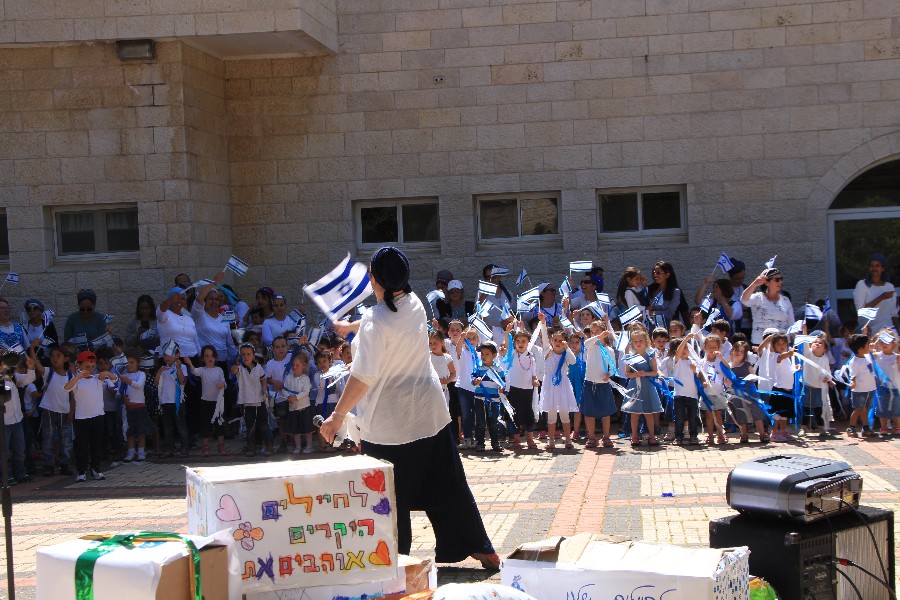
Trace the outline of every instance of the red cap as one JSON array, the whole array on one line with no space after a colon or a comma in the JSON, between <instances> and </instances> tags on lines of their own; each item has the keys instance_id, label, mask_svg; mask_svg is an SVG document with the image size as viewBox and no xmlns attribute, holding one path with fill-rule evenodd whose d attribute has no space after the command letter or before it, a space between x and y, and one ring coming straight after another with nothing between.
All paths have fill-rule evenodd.
<instances>
[{"instance_id":1,"label":"red cap","mask_svg":"<svg viewBox=\"0 0 900 600\"><path fill-rule=\"evenodd\" d=\"M94 353L90 351L81 351L77 356L77 362L92 361L96 361L96 357Z\"/></svg>"}]
</instances>

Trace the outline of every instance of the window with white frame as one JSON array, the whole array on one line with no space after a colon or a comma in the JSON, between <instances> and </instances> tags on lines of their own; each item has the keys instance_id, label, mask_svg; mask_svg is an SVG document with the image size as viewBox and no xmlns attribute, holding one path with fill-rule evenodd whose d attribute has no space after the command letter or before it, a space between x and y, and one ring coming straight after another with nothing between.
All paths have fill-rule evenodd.
<instances>
[{"instance_id":1,"label":"window with white frame","mask_svg":"<svg viewBox=\"0 0 900 600\"><path fill-rule=\"evenodd\" d=\"M560 199L558 192L543 192L539 193L526 193L481 195L476 197L477 227L479 241L485 242L511 240L555 239L559 237L560 229L559 209Z\"/></svg>"},{"instance_id":2,"label":"window with white frame","mask_svg":"<svg viewBox=\"0 0 900 600\"><path fill-rule=\"evenodd\" d=\"M363 201L356 204L357 243L359 247L373 247L385 244L394 244L412 247L423 247L436 246L440 244L439 204L437 198L417 198L389 200Z\"/></svg>"},{"instance_id":3,"label":"window with white frame","mask_svg":"<svg viewBox=\"0 0 900 600\"><path fill-rule=\"evenodd\" d=\"M101 209L59 210L54 213L55 239L57 257L68 258L103 255L113 257L123 257L136 254L139 250L138 211L136 205L105 207Z\"/></svg>"},{"instance_id":4,"label":"window with white frame","mask_svg":"<svg viewBox=\"0 0 900 600\"><path fill-rule=\"evenodd\" d=\"M9 261L9 249L8 226L7 214L0 210L0 261Z\"/></svg>"},{"instance_id":5,"label":"window with white frame","mask_svg":"<svg viewBox=\"0 0 900 600\"><path fill-rule=\"evenodd\" d=\"M645 232L661 235L681 236L687 234L685 189L683 185L660 187L630 188L619 189L598 190L599 214L599 230L601 237L613 237L633 235Z\"/></svg>"}]
</instances>

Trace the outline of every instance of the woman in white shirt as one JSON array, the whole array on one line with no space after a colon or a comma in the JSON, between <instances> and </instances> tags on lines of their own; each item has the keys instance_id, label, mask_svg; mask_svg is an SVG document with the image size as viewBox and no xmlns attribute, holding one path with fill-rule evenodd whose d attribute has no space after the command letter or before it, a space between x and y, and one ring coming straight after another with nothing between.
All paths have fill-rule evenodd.
<instances>
[{"instance_id":1,"label":"woman in white shirt","mask_svg":"<svg viewBox=\"0 0 900 600\"><path fill-rule=\"evenodd\" d=\"M397 503L398 550L402 555L410 552L412 539L410 510L424 510L432 524L436 542L436 561L441 562L459 562L471 555L489 569L499 570L499 560L489 539L470 489L451 433L450 419L438 376L431 364L426 348L428 337L425 310L409 285L409 264L404 254L396 248L386 247L375 252L370 263L369 278L378 304L365 312L361 320L353 323L343 322L335 324L335 329L341 336L355 330L357 334L353 341L353 361L345 389L333 412L319 429L323 437L331 443L348 412L356 406L363 453L393 463Z\"/></svg>"},{"instance_id":2,"label":"woman in white shirt","mask_svg":"<svg viewBox=\"0 0 900 600\"><path fill-rule=\"evenodd\" d=\"M202 366L197 330L194 320L186 307L186 298L185 291L179 287L173 287L169 291L166 299L160 303L156 310L161 352L171 340L177 344L182 357L187 357L195 367ZM189 432L193 434L200 430L198 403L200 399L200 388L199 383L192 379L188 379L185 384L184 394L186 399L186 411L185 416Z\"/></svg>"},{"instance_id":3,"label":"woman in white shirt","mask_svg":"<svg viewBox=\"0 0 900 600\"><path fill-rule=\"evenodd\" d=\"M781 332L786 332L794 322L794 312L791 301L781 291L784 277L778 268L771 268L763 271L743 292L741 298L743 305L753 310L753 316L751 340L754 345L760 344L763 340L765 330L771 328L777 329ZM762 291L755 291L762 286Z\"/></svg>"},{"instance_id":4,"label":"woman in white shirt","mask_svg":"<svg viewBox=\"0 0 900 600\"><path fill-rule=\"evenodd\" d=\"M877 308L877 315L868 325L870 331L878 332L883 329L892 327L898 315L898 310L895 289L888 276L888 261L882 254L873 254L868 261L868 273L866 277L858 282L854 291L854 303L857 310L864 308Z\"/></svg>"}]
</instances>

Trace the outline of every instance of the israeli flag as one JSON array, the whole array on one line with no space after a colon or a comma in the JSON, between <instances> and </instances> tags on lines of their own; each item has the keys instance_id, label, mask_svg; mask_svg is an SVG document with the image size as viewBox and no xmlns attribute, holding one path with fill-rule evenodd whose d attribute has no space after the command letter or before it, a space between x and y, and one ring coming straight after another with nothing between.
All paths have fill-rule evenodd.
<instances>
[{"instance_id":1,"label":"israeli flag","mask_svg":"<svg viewBox=\"0 0 900 600\"><path fill-rule=\"evenodd\" d=\"M789 327L786 334L793 334L798 333L802 331L803 319L798 320Z\"/></svg>"},{"instance_id":2,"label":"israeli flag","mask_svg":"<svg viewBox=\"0 0 900 600\"><path fill-rule=\"evenodd\" d=\"M324 332L323 328L316 327L311 331L308 339L309 343L313 345L313 347L317 347L323 336Z\"/></svg>"},{"instance_id":3,"label":"israeli flag","mask_svg":"<svg viewBox=\"0 0 900 600\"><path fill-rule=\"evenodd\" d=\"M489 339L493 339L493 331L491 327L490 327L479 318L476 316L470 320L470 324L480 333L483 338Z\"/></svg>"},{"instance_id":4,"label":"israeli flag","mask_svg":"<svg viewBox=\"0 0 900 600\"><path fill-rule=\"evenodd\" d=\"M619 314L619 318L620 322L623 328L628 324L640 318L642 313L640 306L636 305Z\"/></svg>"},{"instance_id":5,"label":"israeli flag","mask_svg":"<svg viewBox=\"0 0 900 600\"><path fill-rule=\"evenodd\" d=\"M228 260L226 264L225 269L229 270L233 272L239 276L243 276L247 271L250 267L248 264L241 260L236 256L232 255Z\"/></svg>"},{"instance_id":6,"label":"israeli flag","mask_svg":"<svg viewBox=\"0 0 900 600\"><path fill-rule=\"evenodd\" d=\"M49 326L55 316L55 314L52 310L48 309L43 312L43 321L44 327Z\"/></svg>"},{"instance_id":7,"label":"israeli flag","mask_svg":"<svg viewBox=\"0 0 900 600\"><path fill-rule=\"evenodd\" d=\"M859 309L857 314L860 319L864 319L868 323L875 319L877 316L878 309L874 307L870 308L863 308Z\"/></svg>"},{"instance_id":8,"label":"israeli flag","mask_svg":"<svg viewBox=\"0 0 900 600\"><path fill-rule=\"evenodd\" d=\"M108 332L94 339L91 343L94 348L103 347L111 347L114 345L112 336Z\"/></svg>"},{"instance_id":9,"label":"israeli flag","mask_svg":"<svg viewBox=\"0 0 900 600\"><path fill-rule=\"evenodd\" d=\"M716 320L721 317L721 313L718 309L714 309L709 315L706 320L703 327L704 329L708 327Z\"/></svg>"},{"instance_id":10,"label":"israeli flag","mask_svg":"<svg viewBox=\"0 0 900 600\"><path fill-rule=\"evenodd\" d=\"M814 342L818 339L817 336L811 335L797 335L794 339L794 346L798 347L803 344L810 344Z\"/></svg>"},{"instance_id":11,"label":"israeli flag","mask_svg":"<svg viewBox=\"0 0 900 600\"><path fill-rule=\"evenodd\" d=\"M538 302L540 295L539 285L527 291L517 297L517 308L518 312L522 312L530 310L534 304Z\"/></svg>"},{"instance_id":12,"label":"israeli flag","mask_svg":"<svg viewBox=\"0 0 900 600\"><path fill-rule=\"evenodd\" d=\"M644 357L642 355L633 353L629 353L624 356L624 361L628 366L633 366L644 361Z\"/></svg>"},{"instance_id":13,"label":"israeli flag","mask_svg":"<svg viewBox=\"0 0 900 600\"><path fill-rule=\"evenodd\" d=\"M166 343L162 349L163 354L167 356L174 356L180 352L180 349L178 345L174 340L170 340L170 341Z\"/></svg>"},{"instance_id":14,"label":"israeli flag","mask_svg":"<svg viewBox=\"0 0 900 600\"><path fill-rule=\"evenodd\" d=\"M494 307L493 303L486 299L484 302L479 303L476 307L476 315L481 318L488 316L491 311Z\"/></svg>"},{"instance_id":15,"label":"israeli flag","mask_svg":"<svg viewBox=\"0 0 900 600\"><path fill-rule=\"evenodd\" d=\"M572 291L568 276L566 276L563 281L559 289L560 297L566 297L570 295Z\"/></svg>"},{"instance_id":16,"label":"israeli flag","mask_svg":"<svg viewBox=\"0 0 900 600\"><path fill-rule=\"evenodd\" d=\"M878 340L884 344L888 345L892 344L896 337L888 331L884 331L878 336Z\"/></svg>"},{"instance_id":17,"label":"israeli flag","mask_svg":"<svg viewBox=\"0 0 900 600\"><path fill-rule=\"evenodd\" d=\"M427 293L426 298L429 304L434 304L438 299L445 300L445 296L443 290L436 289Z\"/></svg>"},{"instance_id":18,"label":"israeli flag","mask_svg":"<svg viewBox=\"0 0 900 600\"><path fill-rule=\"evenodd\" d=\"M777 255L775 255L765 262L765 266L768 270L769 269L773 268L776 260L777 259Z\"/></svg>"},{"instance_id":19,"label":"israeli flag","mask_svg":"<svg viewBox=\"0 0 900 600\"><path fill-rule=\"evenodd\" d=\"M124 353L117 356L113 357L110 361L112 367L116 368L123 367L127 365L127 358Z\"/></svg>"},{"instance_id":20,"label":"israeli flag","mask_svg":"<svg viewBox=\"0 0 900 600\"><path fill-rule=\"evenodd\" d=\"M41 346L46 349L53 345L57 344L57 341L45 335L43 337L42 335Z\"/></svg>"},{"instance_id":21,"label":"israeli flag","mask_svg":"<svg viewBox=\"0 0 900 600\"><path fill-rule=\"evenodd\" d=\"M603 309L599 301L595 301L583 307L583 310L589 310L593 315L599 319L602 319L604 315Z\"/></svg>"},{"instance_id":22,"label":"israeli flag","mask_svg":"<svg viewBox=\"0 0 900 600\"><path fill-rule=\"evenodd\" d=\"M11 346L7 348L7 352L14 352L20 355L24 355L26 351L22 344L19 342L17 342Z\"/></svg>"},{"instance_id":23,"label":"israeli flag","mask_svg":"<svg viewBox=\"0 0 900 600\"><path fill-rule=\"evenodd\" d=\"M500 311L500 316L501 320L505 320L510 318L512 316L510 310L508 303L504 303Z\"/></svg>"},{"instance_id":24,"label":"israeli flag","mask_svg":"<svg viewBox=\"0 0 900 600\"><path fill-rule=\"evenodd\" d=\"M158 337L158 329L154 327L154 328L149 329L141 334L140 337L141 340L147 340L153 337Z\"/></svg>"},{"instance_id":25,"label":"israeli flag","mask_svg":"<svg viewBox=\"0 0 900 600\"><path fill-rule=\"evenodd\" d=\"M504 276L509 273L509 269L504 267L498 266L494 266L491 271L490 275L491 277L496 276Z\"/></svg>"},{"instance_id":26,"label":"israeli flag","mask_svg":"<svg viewBox=\"0 0 900 600\"><path fill-rule=\"evenodd\" d=\"M316 304L330 320L334 322L338 320L346 313L372 294L367 267L361 263L351 261L349 252L346 258L334 269L322 278L310 285L303 287L304 292L311 297Z\"/></svg>"},{"instance_id":27,"label":"israeli flag","mask_svg":"<svg viewBox=\"0 0 900 600\"><path fill-rule=\"evenodd\" d=\"M221 313L221 322L229 324L236 322L236 315L234 310L228 310Z\"/></svg>"},{"instance_id":28,"label":"israeli flag","mask_svg":"<svg viewBox=\"0 0 900 600\"><path fill-rule=\"evenodd\" d=\"M109 324L114 318L114 315L109 314L105 314L104 317L104 322L105 324Z\"/></svg>"},{"instance_id":29,"label":"israeli flag","mask_svg":"<svg viewBox=\"0 0 900 600\"><path fill-rule=\"evenodd\" d=\"M565 315L561 315L560 318L560 324L563 328L568 329L572 329L574 328L571 322Z\"/></svg>"},{"instance_id":30,"label":"israeli flag","mask_svg":"<svg viewBox=\"0 0 900 600\"><path fill-rule=\"evenodd\" d=\"M609 314L610 310L611 301L609 295L605 293L597 293L597 301L602 309L604 313Z\"/></svg>"},{"instance_id":31,"label":"israeli flag","mask_svg":"<svg viewBox=\"0 0 900 600\"><path fill-rule=\"evenodd\" d=\"M704 312L708 314L712 305L713 300L711 295L707 295L701 303L699 308Z\"/></svg>"},{"instance_id":32,"label":"israeli flag","mask_svg":"<svg viewBox=\"0 0 900 600\"><path fill-rule=\"evenodd\" d=\"M296 325L306 320L304 316L298 309L294 309L289 313L288 318Z\"/></svg>"},{"instance_id":33,"label":"israeli flag","mask_svg":"<svg viewBox=\"0 0 900 600\"><path fill-rule=\"evenodd\" d=\"M624 330L619 333L615 349L620 352L624 352L630 342L630 334Z\"/></svg>"},{"instance_id":34,"label":"israeli flag","mask_svg":"<svg viewBox=\"0 0 900 600\"><path fill-rule=\"evenodd\" d=\"M88 342L87 335L83 333L72 337L67 341L74 344L77 346L87 346Z\"/></svg>"},{"instance_id":35,"label":"israeli flag","mask_svg":"<svg viewBox=\"0 0 900 600\"><path fill-rule=\"evenodd\" d=\"M716 265L720 267L724 271L728 271L734 268L734 266L731 260L725 252L723 252L718 259Z\"/></svg>"},{"instance_id":36,"label":"israeli flag","mask_svg":"<svg viewBox=\"0 0 900 600\"><path fill-rule=\"evenodd\" d=\"M528 276L526 269L523 267L517 279L516 284L517 287L521 285Z\"/></svg>"},{"instance_id":37,"label":"israeli flag","mask_svg":"<svg viewBox=\"0 0 900 600\"><path fill-rule=\"evenodd\" d=\"M824 302L823 309L823 314L827 314L828 312L832 310L832 308L829 297L826 297Z\"/></svg>"},{"instance_id":38,"label":"israeli flag","mask_svg":"<svg viewBox=\"0 0 900 600\"><path fill-rule=\"evenodd\" d=\"M484 294L488 296L493 296L497 293L498 286L489 282L483 281L478 281L478 294Z\"/></svg>"},{"instance_id":39,"label":"israeli flag","mask_svg":"<svg viewBox=\"0 0 900 600\"><path fill-rule=\"evenodd\" d=\"M6 277L4 283L17 284L19 283L19 276L18 274L13 272L9 272Z\"/></svg>"},{"instance_id":40,"label":"israeli flag","mask_svg":"<svg viewBox=\"0 0 900 600\"><path fill-rule=\"evenodd\" d=\"M806 304L805 309L805 318L811 320L821 320L823 317L823 313L816 305L812 304Z\"/></svg>"},{"instance_id":41,"label":"israeli flag","mask_svg":"<svg viewBox=\"0 0 900 600\"><path fill-rule=\"evenodd\" d=\"M571 261L569 264L569 270L575 272L586 272L590 271L593 267L592 261L588 260L589 261Z\"/></svg>"}]
</instances>

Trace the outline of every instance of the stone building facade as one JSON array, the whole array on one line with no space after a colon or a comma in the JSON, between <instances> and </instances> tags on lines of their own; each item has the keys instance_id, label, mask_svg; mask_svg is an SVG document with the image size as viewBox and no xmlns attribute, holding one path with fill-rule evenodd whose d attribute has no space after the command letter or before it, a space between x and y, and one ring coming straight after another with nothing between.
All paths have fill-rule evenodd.
<instances>
[{"instance_id":1,"label":"stone building facade","mask_svg":"<svg viewBox=\"0 0 900 600\"><path fill-rule=\"evenodd\" d=\"M861 173L900 158L900 4L895 0L798 1L764 0L4 0L0 25L0 216L6 219L9 268L21 275L21 285L4 289L14 303L35 295L61 313L74 306L74 289L92 286L100 295L100 309L128 315L139 292L160 296L178 271L209 278L233 252L253 267L235 286L245 293L266 282L298 303L301 284L331 269L347 252L364 259L374 245L392 238L411 251L416 288L429 290L436 270L448 267L472 289L485 262L528 269L533 281L560 279L570 260L590 259L606 268L607 291L628 264L647 270L659 258L674 263L683 288L692 292L723 250L746 261L752 273L776 253L796 303L839 292L834 260L843 253L830 208L841 190ZM155 59L120 61L115 40L153 38ZM900 224L897 196L876 217Z\"/></svg>"}]
</instances>

